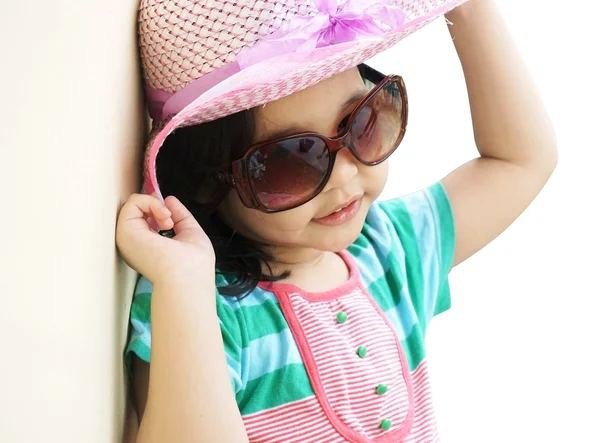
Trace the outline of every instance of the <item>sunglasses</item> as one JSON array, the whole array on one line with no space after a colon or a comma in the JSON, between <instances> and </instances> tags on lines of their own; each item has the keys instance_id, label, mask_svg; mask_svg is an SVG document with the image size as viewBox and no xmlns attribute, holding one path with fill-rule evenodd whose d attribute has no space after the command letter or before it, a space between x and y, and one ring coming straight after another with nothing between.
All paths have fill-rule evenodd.
<instances>
[{"instance_id":1,"label":"sunglasses","mask_svg":"<svg viewBox=\"0 0 600 443\"><path fill-rule=\"evenodd\" d=\"M258 143L249 147L244 156L232 163L232 171L226 178L227 182L236 189L243 204L247 207L267 213L274 213L299 207L316 197L326 185L333 169L337 153L346 147L361 164L372 166L382 163L397 149L405 134L408 114L407 97L404 81L400 76L392 75L386 77L366 65L362 65L363 78L376 86L360 102L349 116L338 136L331 138L315 132L303 132Z\"/></svg>"}]
</instances>

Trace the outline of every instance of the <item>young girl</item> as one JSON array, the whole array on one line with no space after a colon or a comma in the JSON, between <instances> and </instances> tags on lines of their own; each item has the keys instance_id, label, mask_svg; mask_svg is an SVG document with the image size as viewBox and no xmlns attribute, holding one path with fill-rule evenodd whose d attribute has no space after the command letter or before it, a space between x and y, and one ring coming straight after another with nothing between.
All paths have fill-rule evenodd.
<instances>
[{"instance_id":1,"label":"young girl","mask_svg":"<svg viewBox=\"0 0 600 443\"><path fill-rule=\"evenodd\" d=\"M143 0L140 13L140 38L149 105L155 124L147 155L145 194L132 195L120 211L116 242L126 262L141 273L131 312L132 333L126 354L133 375L135 404L140 422L137 442L437 442L423 337L433 316L450 308L448 271L491 241L519 216L545 184L556 164L555 139L546 112L492 0L472 0L466 3L440 0L386 0L226 2ZM377 73L363 62L444 13L466 77L479 156L426 189L388 202L376 201L388 178L388 158L400 144L407 128L408 98L402 77Z\"/></svg>"}]
</instances>

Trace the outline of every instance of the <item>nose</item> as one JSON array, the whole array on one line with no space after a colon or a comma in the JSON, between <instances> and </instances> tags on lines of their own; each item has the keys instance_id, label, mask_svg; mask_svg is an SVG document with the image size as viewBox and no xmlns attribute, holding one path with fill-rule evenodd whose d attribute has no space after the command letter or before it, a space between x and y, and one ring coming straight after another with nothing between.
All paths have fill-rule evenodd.
<instances>
[{"instance_id":1,"label":"nose","mask_svg":"<svg viewBox=\"0 0 600 443\"><path fill-rule=\"evenodd\" d=\"M331 189L340 188L344 188L358 173L358 165L357 161L348 148L346 147L337 152L333 169L327 184L324 189L325 192Z\"/></svg>"}]
</instances>

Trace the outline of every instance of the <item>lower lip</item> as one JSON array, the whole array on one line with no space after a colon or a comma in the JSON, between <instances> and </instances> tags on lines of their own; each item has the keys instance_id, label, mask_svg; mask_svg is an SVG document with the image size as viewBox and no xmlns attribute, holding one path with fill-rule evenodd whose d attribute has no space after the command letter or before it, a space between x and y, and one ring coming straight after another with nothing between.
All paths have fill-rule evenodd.
<instances>
[{"instance_id":1,"label":"lower lip","mask_svg":"<svg viewBox=\"0 0 600 443\"><path fill-rule=\"evenodd\" d=\"M339 211L331 214L325 217L312 220L319 224L327 226L337 226L345 223L352 219L358 212L361 206L362 198L359 198L348 205Z\"/></svg>"}]
</instances>

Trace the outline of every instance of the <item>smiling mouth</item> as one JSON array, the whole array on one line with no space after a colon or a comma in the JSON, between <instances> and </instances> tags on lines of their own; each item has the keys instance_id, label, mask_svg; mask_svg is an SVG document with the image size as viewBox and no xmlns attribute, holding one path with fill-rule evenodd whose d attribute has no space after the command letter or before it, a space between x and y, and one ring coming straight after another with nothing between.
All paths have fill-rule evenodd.
<instances>
[{"instance_id":1,"label":"smiling mouth","mask_svg":"<svg viewBox=\"0 0 600 443\"><path fill-rule=\"evenodd\" d=\"M349 202L345 204L341 207L338 209L334 211L329 214L328 215L328 216L331 215L338 213L345 209L356 201L358 199L354 199Z\"/></svg>"},{"instance_id":2,"label":"smiling mouth","mask_svg":"<svg viewBox=\"0 0 600 443\"><path fill-rule=\"evenodd\" d=\"M320 217L321 218L325 218L342 211L347 208L358 200L362 198L362 195L358 196L353 197L341 206L327 214L326 216Z\"/></svg>"},{"instance_id":3,"label":"smiling mouth","mask_svg":"<svg viewBox=\"0 0 600 443\"><path fill-rule=\"evenodd\" d=\"M339 225L345 223L353 218L358 212L361 206L362 196L354 198L347 203L330 213L326 216L318 218L312 220L317 223L328 226L334 226Z\"/></svg>"}]
</instances>

